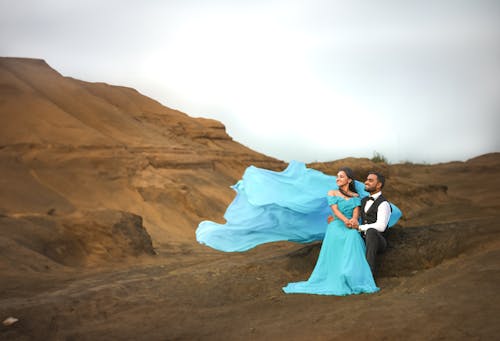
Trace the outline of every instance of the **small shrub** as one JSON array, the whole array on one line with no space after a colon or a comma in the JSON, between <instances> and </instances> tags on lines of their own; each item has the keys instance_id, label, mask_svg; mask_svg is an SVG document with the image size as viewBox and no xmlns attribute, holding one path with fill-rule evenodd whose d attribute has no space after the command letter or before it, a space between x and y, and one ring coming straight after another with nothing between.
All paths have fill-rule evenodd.
<instances>
[{"instance_id":1,"label":"small shrub","mask_svg":"<svg viewBox=\"0 0 500 341\"><path fill-rule=\"evenodd\" d=\"M379 163L388 163L386 157L382 155L382 154L375 151L372 158L370 159L372 162Z\"/></svg>"}]
</instances>

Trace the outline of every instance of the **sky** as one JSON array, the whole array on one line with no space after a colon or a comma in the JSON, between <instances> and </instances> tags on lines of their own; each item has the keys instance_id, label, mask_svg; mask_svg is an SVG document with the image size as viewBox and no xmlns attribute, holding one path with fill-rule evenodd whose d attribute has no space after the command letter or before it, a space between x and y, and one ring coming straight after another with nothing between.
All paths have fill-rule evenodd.
<instances>
[{"instance_id":1,"label":"sky","mask_svg":"<svg viewBox=\"0 0 500 341\"><path fill-rule=\"evenodd\" d=\"M191 116L213 118L223 122L233 139L259 152L286 161L296 160L306 162L335 160L347 157L372 157L376 151L392 162L434 163L468 159L486 153L500 151L500 32L500 0L494 0L302 0L203 0L0 0L0 56L40 58L64 75L87 81L129 86L169 107L182 111Z\"/></svg>"}]
</instances>

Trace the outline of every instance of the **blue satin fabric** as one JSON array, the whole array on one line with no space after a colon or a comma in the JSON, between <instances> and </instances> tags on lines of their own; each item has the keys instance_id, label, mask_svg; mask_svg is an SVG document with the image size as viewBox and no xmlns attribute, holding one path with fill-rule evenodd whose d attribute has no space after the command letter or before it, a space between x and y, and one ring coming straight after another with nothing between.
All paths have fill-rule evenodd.
<instances>
[{"instance_id":1,"label":"blue satin fabric","mask_svg":"<svg viewBox=\"0 0 500 341\"><path fill-rule=\"evenodd\" d=\"M290 241L302 243L306 243L318 240L323 240L328 226L327 217L331 212L327 199L327 194L329 190L338 188L336 184L336 177L328 175L316 170L306 167L304 163L292 161L284 171L276 172L251 166L247 168L241 180L232 187L236 192L236 196L227 209L224 216L226 223L220 224L209 221L204 221L200 223L196 231L196 237L199 242L218 250L229 252L248 250L260 244L278 241ZM401 216L401 212L395 205L391 204L392 210L389 226L393 226ZM355 186L361 198L368 196L363 183L356 181Z\"/></svg>"}]
</instances>

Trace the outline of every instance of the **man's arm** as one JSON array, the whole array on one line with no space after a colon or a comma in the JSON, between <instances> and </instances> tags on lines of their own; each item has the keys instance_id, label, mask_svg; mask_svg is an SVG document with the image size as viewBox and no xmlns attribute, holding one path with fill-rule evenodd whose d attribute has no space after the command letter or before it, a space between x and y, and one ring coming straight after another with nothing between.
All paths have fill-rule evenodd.
<instances>
[{"instance_id":1,"label":"man's arm","mask_svg":"<svg viewBox=\"0 0 500 341\"><path fill-rule=\"evenodd\" d=\"M384 201L378 206L377 213L377 221L374 223L369 224L359 225L359 230L367 232L366 231L370 228L374 228L380 232L384 232L387 226L391 214L391 210L390 205L388 201Z\"/></svg>"}]
</instances>

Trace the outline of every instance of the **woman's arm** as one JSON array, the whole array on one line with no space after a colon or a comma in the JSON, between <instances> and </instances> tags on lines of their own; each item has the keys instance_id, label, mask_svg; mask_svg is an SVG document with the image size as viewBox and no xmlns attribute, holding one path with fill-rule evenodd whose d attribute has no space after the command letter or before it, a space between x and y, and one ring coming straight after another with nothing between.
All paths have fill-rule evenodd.
<instances>
[{"instance_id":1,"label":"woman's arm","mask_svg":"<svg viewBox=\"0 0 500 341\"><path fill-rule=\"evenodd\" d=\"M345 223L343 224L347 224L348 220L339 210L337 204L335 204L330 206L335 216L343 222Z\"/></svg>"},{"instance_id":2,"label":"woman's arm","mask_svg":"<svg viewBox=\"0 0 500 341\"><path fill-rule=\"evenodd\" d=\"M356 206L353 211L353 215L351 219L349 219L347 226L352 228L354 227L358 228L357 227L359 223L358 221L359 215L359 206Z\"/></svg>"}]
</instances>

